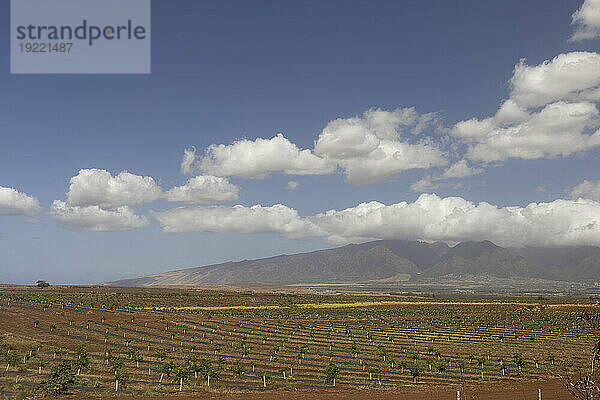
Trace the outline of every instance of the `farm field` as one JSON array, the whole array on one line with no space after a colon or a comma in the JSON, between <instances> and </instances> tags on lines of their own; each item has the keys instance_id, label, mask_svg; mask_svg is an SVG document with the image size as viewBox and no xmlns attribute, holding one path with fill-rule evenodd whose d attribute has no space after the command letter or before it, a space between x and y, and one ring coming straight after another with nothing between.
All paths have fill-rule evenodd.
<instances>
[{"instance_id":1,"label":"farm field","mask_svg":"<svg viewBox=\"0 0 600 400\"><path fill-rule=\"evenodd\" d=\"M554 373L566 369L573 373L587 365L595 337L576 321L579 311L596 309L595 303L586 299L437 295L419 295L275 293L242 291L89 287L52 287L44 289L3 285L0 289L0 355L4 364L0 369L0 393L7 398L24 396L49 387L64 366L74 375L65 398L142 398L160 396L172 398L257 399L281 398L298 399L344 398L403 399L455 399L459 390L463 399L536 399L541 388L544 399L569 399L569 394Z\"/></svg>"}]
</instances>

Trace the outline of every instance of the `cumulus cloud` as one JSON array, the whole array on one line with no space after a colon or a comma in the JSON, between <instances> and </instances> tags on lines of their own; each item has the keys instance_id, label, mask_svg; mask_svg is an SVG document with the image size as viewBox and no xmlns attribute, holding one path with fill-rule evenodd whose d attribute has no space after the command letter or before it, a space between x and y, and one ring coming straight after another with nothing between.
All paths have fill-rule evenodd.
<instances>
[{"instance_id":1,"label":"cumulus cloud","mask_svg":"<svg viewBox=\"0 0 600 400\"><path fill-rule=\"evenodd\" d=\"M523 108L537 107L560 100L577 101L600 101L600 54L592 52L573 52L558 55L551 60L547 60L536 66L528 66L523 59L515 67L510 83L511 89L510 98Z\"/></svg>"},{"instance_id":2,"label":"cumulus cloud","mask_svg":"<svg viewBox=\"0 0 600 400\"><path fill-rule=\"evenodd\" d=\"M524 207L516 206L500 207L484 202L476 204L459 197L441 198L434 194L423 194L413 203L404 202L388 205L377 202L362 203L354 207L342 210L332 210L312 216L301 218L295 210L280 204L270 207L257 206L213 207L183 207L155 214L164 232L185 232L200 231L242 233L274 233L294 238L313 237L323 237L334 243L347 243L378 239L396 239L453 242L471 240L490 240L502 246L545 246L600 245L600 202L589 199L565 200L561 199L545 203L532 203Z\"/></svg>"},{"instance_id":3,"label":"cumulus cloud","mask_svg":"<svg viewBox=\"0 0 600 400\"><path fill-rule=\"evenodd\" d=\"M377 182L406 170L415 169L423 169L446 164L446 159L442 151L428 139L422 139L417 141L412 138L428 127L433 127L440 121L436 114L419 115L412 107L390 111L371 109L359 116L350 118L340 118L330 122L323 130L315 143L315 153L339 165L344 171L348 181L356 184Z\"/></svg>"},{"instance_id":4,"label":"cumulus cloud","mask_svg":"<svg viewBox=\"0 0 600 400\"><path fill-rule=\"evenodd\" d=\"M166 199L171 202L194 203L209 203L230 201L238 198L239 188L229 182L226 178L211 176L198 176L188 180L185 185L172 188L165 193Z\"/></svg>"},{"instance_id":5,"label":"cumulus cloud","mask_svg":"<svg viewBox=\"0 0 600 400\"><path fill-rule=\"evenodd\" d=\"M388 206L377 202L364 203L352 208L340 211L332 210L308 219L323 231L330 241L342 243L361 240L397 238L411 240L440 241L456 242L456 241L488 239L502 246L560 246L565 245L600 244L600 203L592 200L557 200L547 203L532 203L524 207L498 207L485 202L475 204L459 197L440 198L434 194L423 194L413 203L402 202Z\"/></svg>"},{"instance_id":6,"label":"cumulus cloud","mask_svg":"<svg viewBox=\"0 0 600 400\"><path fill-rule=\"evenodd\" d=\"M461 178L480 174L484 172L483 168L469 166L468 161L463 159L457 162L452 165L439 176L438 179L442 179Z\"/></svg>"},{"instance_id":7,"label":"cumulus cloud","mask_svg":"<svg viewBox=\"0 0 600 400\"><path fill-rule=\"evenodd\" d=\"M424 192L428 192L441 187L446 185L439 182L440 181L457 178L463 178L483 173L485 169L470 166L467 160L463 159L454 163L441 174L439 175L434 175L428 174L418 181L409 186L413 192L419 193ZM460 185L454 185L455 190L463 186Z\"/></svg>"},{"instance_id":8,"label":"cumulus cloud","mask_svg":"<svg viewBox=\"0 0 600 400\"><path fill-rule=\"evenodd\" d=\"M81 169L77 175L71 178L69 190L67 194L67 203L71 206L77 206L81 207L92 206L97 206L107 209L114 208L126 205L140 204L144 202L152 202L162 197L162 191L153 178L148 176L140 176L124 171L113 177L110 172L100 169Z\"/></svg>"},{"instance_id":9,"label":"cumulus cloud","mask_svg":"<svg viewBox=\"0 0 600 400\"><path fill-rule=\"evenodd\" d=\"M184 149L184 154L180 168L182 174L186 175L190 175L194 173L196 157L196 150L194 146L190 148Z\"/></svg>"},{"instance_id":10,"label":"cumulus cloud","mask_svg":"<svg viewBox=\"0 0 600 400\"><path fill-rule=\"evenodd\" d=\"M431 175L427 175L423 177L423 178L416 182L410 185L410 189L414 192L418 192L416 193L430 191L434 189L438 188L442 185L438 183L434 183L435 178L432 178Z\"/></svg>"},{"instance_id":11,"label":"cumulus cloud","mask_svg":"<svg viewBox=\"0 0 600 400\"><path fill-rule=\"evenodd\" d=\"M572 191L571 194L573 198L582 198L595 200L600 202L600 181L594 182L584 180L581 184L577 185Z\"/></svg>"},{"instance_id":12,"label":"cumulus cloud","mask_svg":"<svg viewBox=\"0 0 600 400\"><path fill-rule=\"evenodd\" d=\"M194 171L199 171L216 176L237 176L247 178L262 179L275 172L281 172L292 175L320 175L332 173L335 169L335 165L316 155L312 151L307 149L301 150L280 133L271 139L239 140L230 145L212 145L207 148L206 153L201 160L193 162L191 167L185 168ZM190 157L189 153L183 157Z\"/></svg>"},{"instance_id":13,"label":"cumulus cloud","mask_svg":"<svg viewBox=\"0 0 600 400\"><path fill-rule=\"evenodd\" d=\"M4 187L0 186L0 215L9 216L24 216L27 221L34 222L42 211L39 202L36 198L8 187Z\"/></svg>"},{"instance_id":14,"label":"cumulus cloud","mask_svg":"<svg viewBox=\"0 0 600 400\"><path fill-rule=\"evenodd\" d=\"M572 15L572 23L576 28L576 29L573 35L570 39L572 41L576 41L600 37L600 0L585 0L581 7Z\"/></svg>"},{"instance_id":15,"label":"cumulus cloud","mask_svg":"<svg viewBox=\"0 0 600 400\"><path fill-rule=\"evenodd\" d=\"M531 159L565 157L600 145L600 119L596 103L600 100L600 54L589 52L574 52L559 55L536 66L527 66L524 60L516 65L510 83L511 89L510 98L505 101L494 116L483 119L474 118L459 122L451 129L450 133L468 144L466 159L484 162L502 161L512 158Z\"/></svg>"},{"instance_id":16,"label":"cumulus cloud","mask_svg":"<svg viewBox=\"0 0 600 400\"><path fill-rule=\"evenodd\" d=\"M154 213L162 228L162 232L175 233L201 231L228 233L275 233L290 237L298 237L317 234L316 228L307 221L300 218L297 211L281 204L277 204L269 207L258 205L247 207L240 205L229 207L218 206L208 207L182 207L162 212Z\"/></svg>"},{"instance_id":17,"label":"cumulus cloud","mask_svg":"<svg viewBox=\"0 0 600 400\"><path fill-rule=\"evenodd\" d=\"M90 206L73 206L59 200L55 200L51 207L51 213L56 220L62 225L68 228L95 231L127 231L143 227L149 224L147 218L143 216L137 216L129 206L121 206L114 209L106 210L96 205Z\"/></svg>"},{"instance_id":18,"label":"cumulus cloud","mask_svg":"<svg viewBox=\"0 0 600 400\"><path fill-rule=\"evenodd\" d=\"M298 188L300 184L299 182L295 181L288 181L286 188L286 189L290 190L294 190Z\"/></svg>"},{"instance_id":19,"label":"cumulus cloud","mask_svg":"<svg viewBox=\"0 0 600 400\"><path fill-rule=\"evenodd\" d=\"M499 122L495 116L483 120L473 119L457 123L453 129L453 134L465 140L469 145L466 157L472 160L487 162L502 161L512 158L531 159L563 157L598 146L600 142L600 130L595 130L600 124L598 117L599 113L596 105L588 102L574 103L567 103L562 101L547 105L541 111L528 114L525 120L519 123L506 125Z\"/></svg>"},{"instance_id":20,"label":"cumulus cloud","mask_svg":"<svg viewBox=\"0 0 600 400\"><path fill-rule=\"evenodd\" d=\"M432 167L446 164L445 154L430 140L420 135L427 130L439 130L441 119L437 113L420 114L413 108L404 108L391 111L371 109L359 116L348 118L340 118L329 122L315 141L314 150L300 149L281 134L270 139L240 140L230 145L210 145L202 157L198 157L194 148L185 149L181 169L184 174L203 173L219 176L235 176L258 179L264 178L272 173L279 172L291 175L324 175L334 173L339 167L343 170L348 181L357 184L377 182L406 170Z\"/></svg>"}]
</instances>

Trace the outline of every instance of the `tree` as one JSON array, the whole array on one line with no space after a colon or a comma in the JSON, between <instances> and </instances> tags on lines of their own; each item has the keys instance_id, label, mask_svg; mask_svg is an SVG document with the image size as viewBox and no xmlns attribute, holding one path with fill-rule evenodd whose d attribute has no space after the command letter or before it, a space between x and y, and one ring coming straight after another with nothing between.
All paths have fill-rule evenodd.
<instances>
[{"instance_id":1,"label":"tree","mask_svg":"<svg viewBox=\"0 0 600 400\"><path fill-rule=\"evenodd\" d=\"M81 372L81 369L86 368L89 366L90 362L88 353L86 349L85 345L80 345L77 350L77 358L74 362L74 367L76 368L77 372L77 376L79 376Z\"/></svg>"},{"instance_id":2,"label":"tree","mask_svg":"<svg viewBox=\"0 0 600 400\"><path fill-rule=\"evenodd\" d=\"M351 346L351 351L355 359L358 356L359 350L357 345L354 341Z\"/></svg>"},{"instance_id":3,"label":"tree","mask_svg":"<svg viewBox=\"0 0 600 400\"><path fill-rule=\"evenodd\" d=\"M590 350L589 361L589 369L585 368L583 371L579 371L579 377L575 378L570 376L567 366L564 366L562 373L556 374L563 382L569 392L574 398L582 400L590 400L600 398L600 372L597 365L600 360L600 313L596 311L591 313L585 312L577 315L577 320L581 327L590 331L594 335L593 344Z\"/></svg>"},{"instance_id":4,"label":"tree","mask_svg":"<svg viewBox=\"0 0 600 400\"><path fill-rule=\"evenodd\" d=\"M332 383L335 388L336 385L336 379L339 375L339 369L335 363L334 362L330 362L328 366L325 369L325 382L328 383Z\"/></svg>"},{"instance_id":5,"label":"tree","mask_svg":"<svg viewBox=\"0 0 600 400\"><path fill-rule=\"evenodd\" d=\"M48 363L46 360L42 359L37 359L35 363L38 367L38 374L42 375L42 370L44 366L48 364Z\"/></svg>"},{"instance_id":6,"label":"tree","mask_svg":"<svg viewBox=\"0 0 600 400\"><path fill-rule=\"evenodd\" d=\"M136 368L139 368L139 363L143 361L143 356L140 354L136 352L136 353L132 355L131 359L136 362Z\"/></svg>"},{"instance_id":7,"label":"tree","mask_svg":"<svg viewBox=\"0 0 600 400\"><path fill-rule=\"evenodd\" d=\"M271 377L269 373L265 371L258 371L257 374L257 376L261 377L263 381L263 387L267 388L267 380L270 380Z\"/></svg>"},{"instance_id":8,"label":"tree","mask_svg":"<svg viewBox=\"0 0 600 400\"><path fill-rule=\"evenodd\" d=\"M522 368L525 364L523 357L524 356L520 353L515 353L513 357L513 359L515 366L517 366L519 371L519 375L522 371Z\"/></svg>"},{"instance_id":9,"label":"tree","mask_svg":"<svg viewBox=\"0 0 600 400\"><path fill-rule=\"evenodd\" d=\"M61 363L57 364L52 367L49 379L41 383L41 390L46 393L54 395L58 395L66 393L69 386L75 384L75 371L70 361L62 361Z\"/></svg>"},{"instance_id":10,"label":"tree","mask_svg":"<svg viewBox=\"0 0 600 400\"><path fill-rule=\"evenodd\" d=\"M20 358L15 352L7 351L4 356L4 359L7 365L6 370L7 372L12 364L14 366L19 364L20 360Z\"/></svg>"},{"instance_id":11,"label":"tree","mask_svg":"<svg viewBox=\"0 0 600 400\"><path fill-rule=\"evenodd\" d=\"M119 369L114 371L115 383L115 391L119 392L118 391L120 386L124 387L128 380L129 380L129 376L126 372L121 369Z\"/></svg>"},{"instance_id":12,"label":"tree","mask_svg":"<svg viewBox=\"0 0 600 400\"><path fill-rule=\"evenodd\" d=\"M231 367L231 371L239 378L247 371L246 367L238 362L233 366Z\"/></svg>"},{"instance_id":13,"label":"tree","mask_svg":"<svg viewBox=\"0 0 600 400\"><path fill-rule=\"evenodd\" d=\"M477 358L476 363L477 361L477 365L481 367L481 379L484 379L484 366L486 361L486 357L484 356L480 356L482 357Z\"/></svg>"},{"instance_id":14,"label":"tree","mask_svg":"<svg viewBox=\"0 0 600 400\"><path fill-rule=\"evenodd\" d=\"M219 372L212 367L212 363L208 360L204 358L201 358L198 364L199 366L199 371L206 380L207 382L207 386L210 387L210 380L213 379L217 379L221 378Z\"/></svg>"},{"instance_id":15,"label":"tree","mask_svg":"<svg viewBox=\"0 0 600 400\"><path fill-rule=\"evenodd\" d=\"M413 378L414 383L418 383L418 378L422 373L422 367L419 363L415 361L415 363L410 369L411 374Z\"/></svg>"},{"instance_id":16,"label":"tree","mask_svg":"<svg viewBox=\"0 0 600 400\"><path fill-rule=\"evenodd\" d=\"M442 360L440 360L436 365L436 369L441 373L445 372L447 368L447 364Z\"/></svg>"},{"instance_id":17,"label":"tree","mask_svg":"<svg viewBox=\"0 0 600 400\"><path fill-rule=\"evenodd\" d=\"M403 360L402 360L398 363L398 367L400 367L401 371L402 374L404 371L408 366L408 365L407 361Z\"/></svg>"},{"instance_id":18,"label":"tree","mask_svg":"<svg viewBox=\"0 0 600 400\"><path fill-rule=\"evenodd\" d=\"M162 383L164 376L170 377L172 371L173 371L174 367L174 363L172 362L162 362L159 367L158 371L160 374L160 378L159 383Z\"/></svg>"},{"instance_id":19,"label":"tree","mask_svg":"<svg viewBox=\"0 0 600 400\"><path fill-rule=\"evenodd\" d=\"M369 376L369 380L371 380L373 379L373 375L377 373L377 368L373 366L369 366L368 369Z\"/></svg>"},{"instance_id":20,"label":"tree","mask_svg":"<svg viewBox=\"0 0 600 400\"><path fill-rule=\"evenodd\" d=\"M173 376L179 383L179 391L181 392L183 388L183 382L187 382L189 374L191 372L188 365L186 364L182 364L175 366L175 367L173 371Z\"/></svg>"},{"instance_id":21,"label":"tree","mask_svg":"<svg viewBox=\"0 0 600 400\"><path fill-rule=\"evenodd\" d=\"M37 287L42 289L46 288L50 286L51 285L44 280L38 280L36 283L36 285Z\"/></svg>"}]
</instances>

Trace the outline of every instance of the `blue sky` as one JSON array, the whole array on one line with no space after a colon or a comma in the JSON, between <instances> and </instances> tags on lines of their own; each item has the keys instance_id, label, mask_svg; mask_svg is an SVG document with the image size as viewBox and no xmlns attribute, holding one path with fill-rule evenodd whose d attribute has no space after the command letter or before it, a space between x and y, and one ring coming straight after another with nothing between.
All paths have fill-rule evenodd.
<instances>
[{"instance_id":1,"label":"blue sky","mask_svg":"<svg viewBox=\"0 0 600 400\"><path fill-rule=\"evenodd\" d=\"M504 245L600 245L600 185L598 131L599 76L598 1L443 1L213 2L153 0L152 5L152 73L148 75L10 75L8 31L0 44L0 160L0 241L0 282L30 283L40 279L64 283L89 283L203 264L311 250L351 242L394 237L416 240L491 240ZM182 172L183 150L195 147L195 162ZM10 26L8 1L0 4L3 26ZM496 113L507 100L517 108L507 117ZM198 176L193 190L167 193ZM454 178L442 178L449 167L458 163Z\"/></svg>"}]
</instances>

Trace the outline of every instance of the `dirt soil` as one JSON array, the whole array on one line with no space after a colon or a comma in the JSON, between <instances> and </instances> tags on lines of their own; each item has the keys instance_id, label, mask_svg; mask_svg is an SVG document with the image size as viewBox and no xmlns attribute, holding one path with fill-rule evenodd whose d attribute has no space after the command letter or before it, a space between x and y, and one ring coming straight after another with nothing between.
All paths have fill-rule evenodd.
<instances>
[{"instance_id":1,"label":"dirt soil","mask_svg":"<svg viewBox=\"0 0 600 400\"><path fill-rule=\"evenodd\" d=\"M183 400L201 399L220 400L272 400L276 399L295 400L323 400L327 399L342 400L456 400L458 391L460 391L460 400L538 400L538 389L542 388L542 400L563 400L574 399L558 379L547 380L529 381L517 380L509 382L488 382L465 387L455 386L437 386L408 387L391 390L376 390L370 389L354 390L334 389L314 391L290 391L244 392L215 392L153 396L137 395L111 395L107 397L116 400L166 399ZM87 399L106 399L107 395L77 393L60 397L60 399L70 400Z\"/></svg>"}]
</instances>

